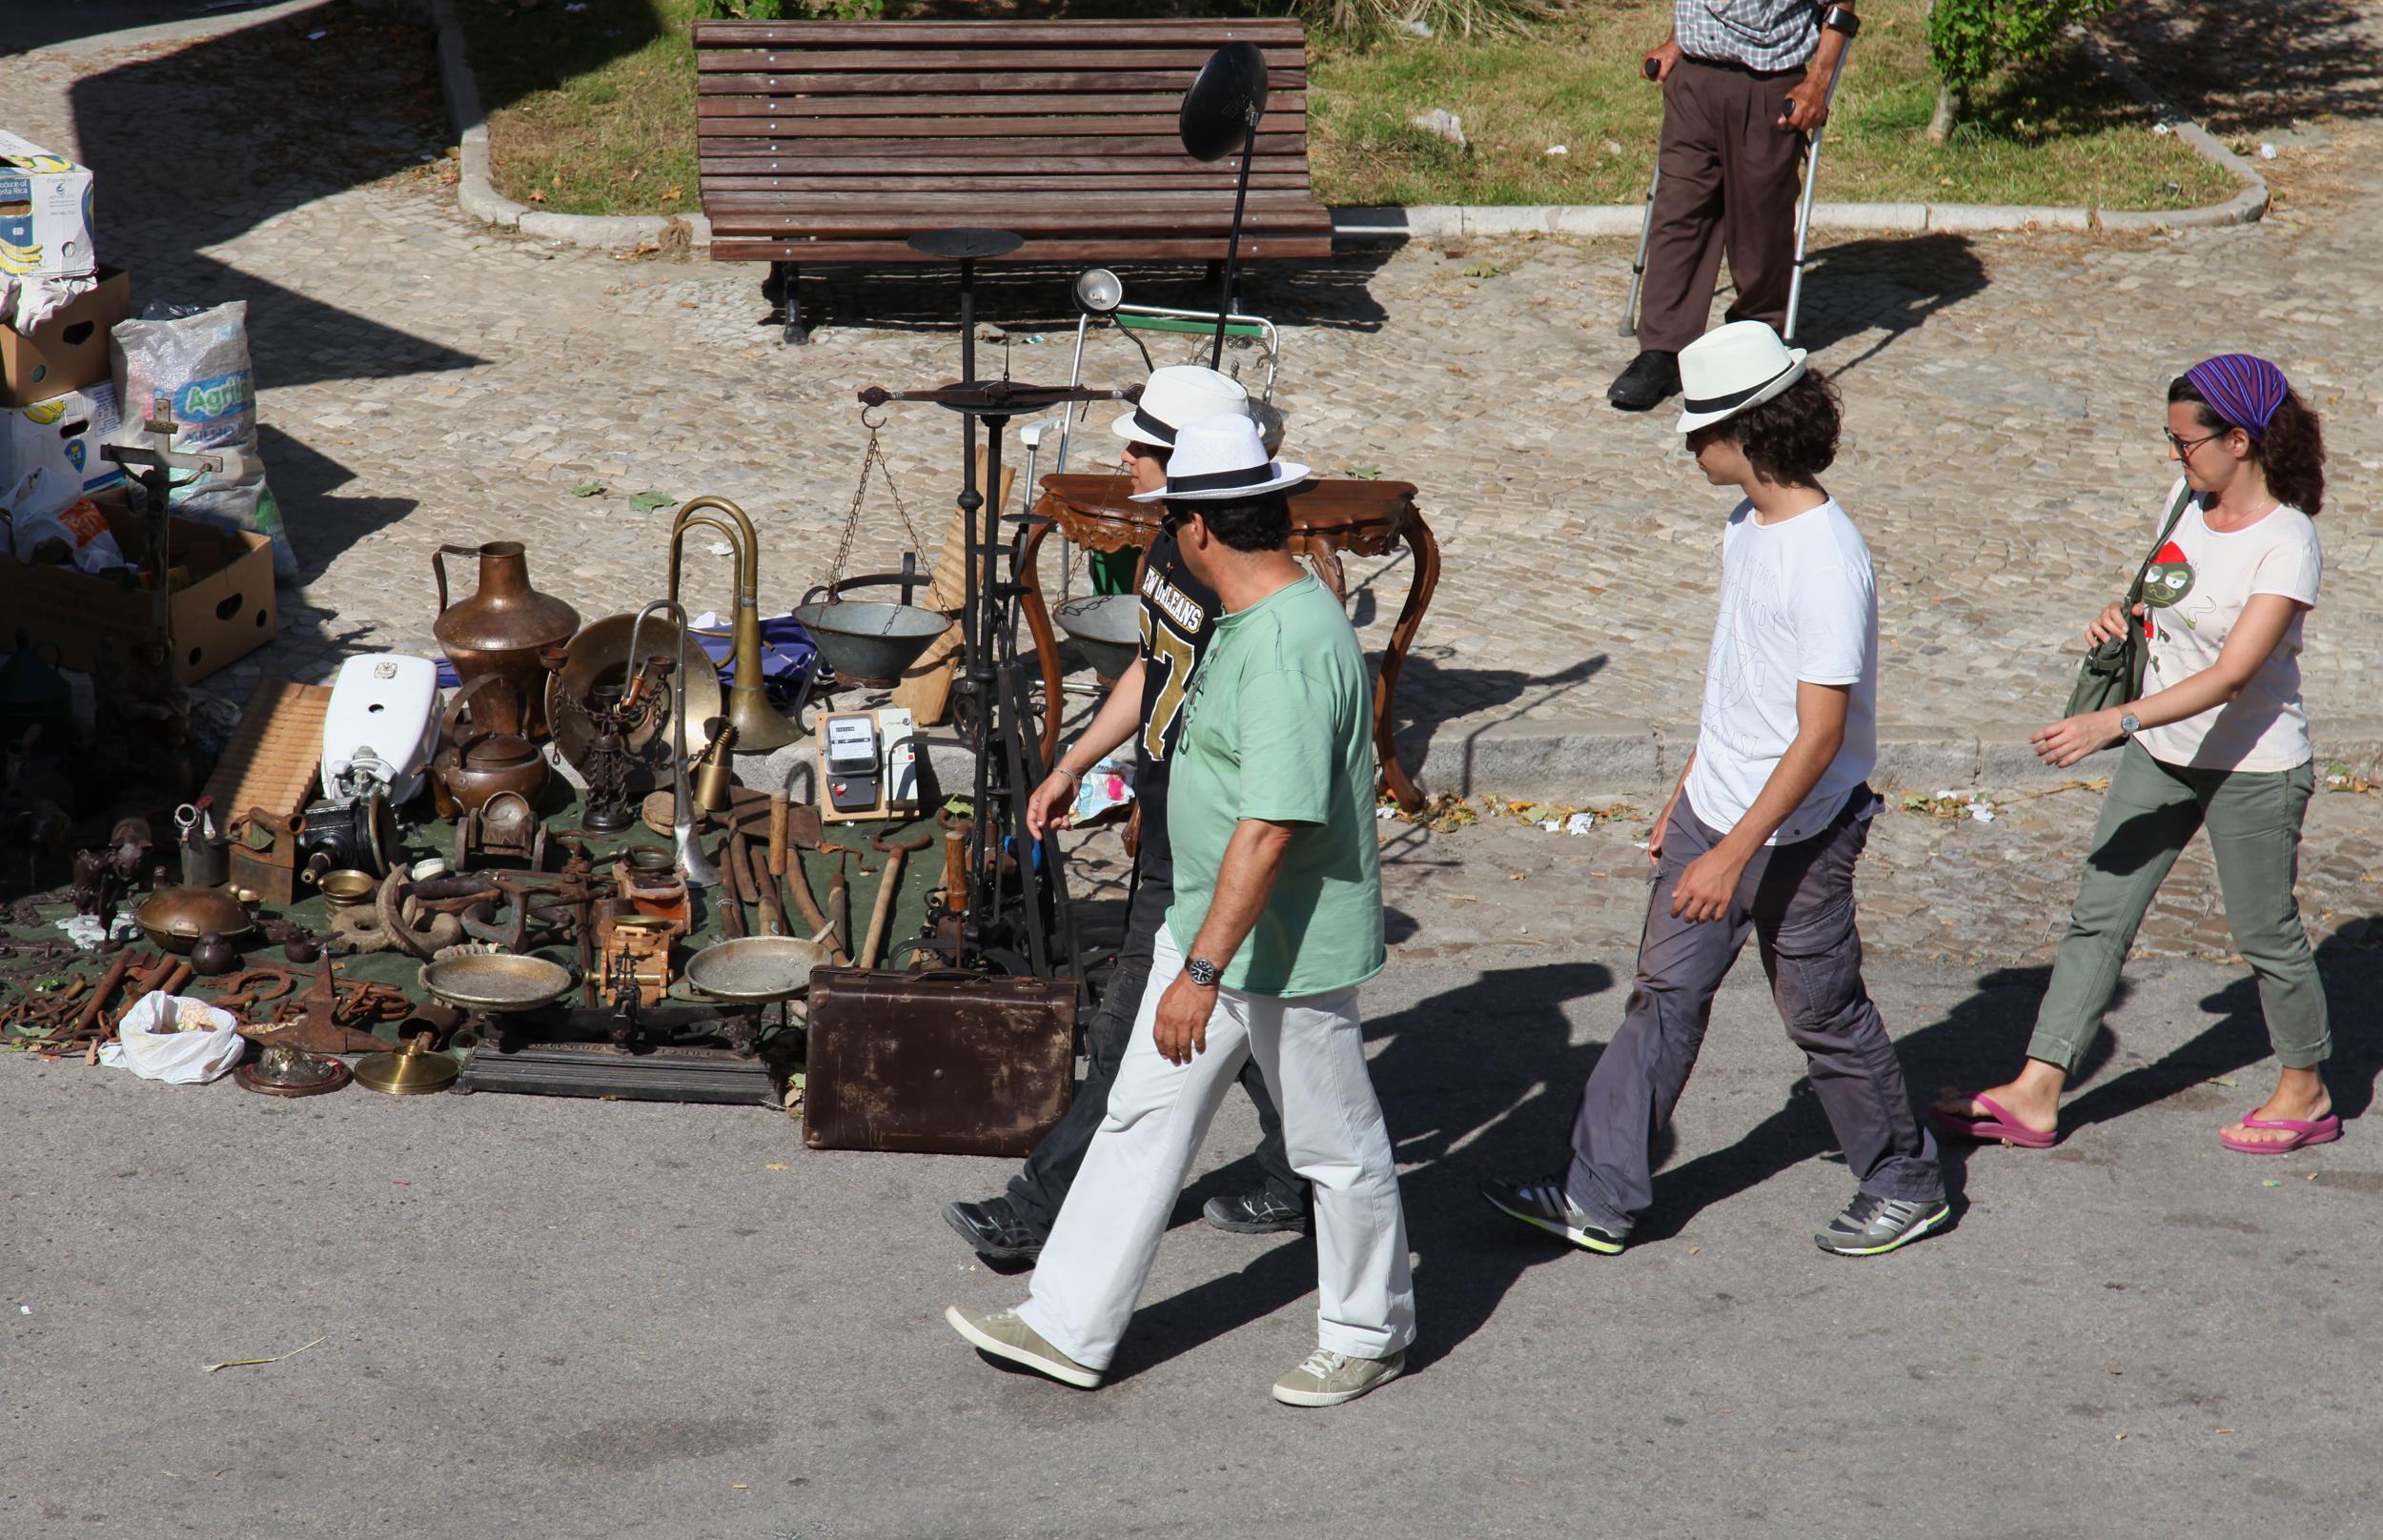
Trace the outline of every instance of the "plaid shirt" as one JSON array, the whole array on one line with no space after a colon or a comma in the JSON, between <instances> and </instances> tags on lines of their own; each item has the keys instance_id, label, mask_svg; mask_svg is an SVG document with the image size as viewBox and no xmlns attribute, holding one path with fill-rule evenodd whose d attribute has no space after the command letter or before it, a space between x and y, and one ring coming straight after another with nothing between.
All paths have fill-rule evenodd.
<instances>
[{"instance_id":1,"label":"plaid shirt","mask_svg":"<svg viewBox=\"0 0 2383 1540\"><path fill-rule=\"evenodd\" d=\"M1809 62L1817 48L1822 7L1815 0L1675 0L1675 35L1681 50L1691 57L1740 65L1762 71L1793 70Z\"/></svg>"}]
</instances>

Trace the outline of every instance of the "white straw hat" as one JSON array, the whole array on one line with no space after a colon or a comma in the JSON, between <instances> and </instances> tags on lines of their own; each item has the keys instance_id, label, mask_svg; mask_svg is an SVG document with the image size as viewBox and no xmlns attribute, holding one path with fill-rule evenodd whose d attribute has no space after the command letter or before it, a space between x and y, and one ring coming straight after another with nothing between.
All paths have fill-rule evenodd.
<instances>
[{"instance_id":1,"label":"white straw hat","mask_svg":"<svg viewBox=\"0 0 2383 1540\"><path fill-rule=\"evenodd\" d=\"M1769 325L1760 321L1739 321L1719 326L1689 344L1678 355L1684 407L1677 428L1682 434L1715 423L1782 393L1805 374L1805 350L1787 348Z\"/></svg>"},{"instance_id":2,"label":"white straw hat","mask_svg":"<svg viewBox=\"0 0 2383 1540\"><path fill-rule=\"evenodd\" d=\"M1287 488L1310 479L1307 465L1270 459L1255 423L1245 412L1232 411L1193 422L1179 430L1168 466L1168 485L1162 490L1130 495L1134 502L1235 500Z\"/></svg>"},{"instance_id":3,"label":"white straw hat","mask_svg":"<svg viewBox=\"0 0 2383 1540\"><path fill-rule=\"evenodd\" d=\"M1208 367L1188 365L1161 367L1151 373L1136 409L1114 419L1110 427L1120 439L1167 447L1175 444L1177 432L1186 425L1221 414L1248 411L1248 392L1238 381Z\"/></svg>"}]
</instances>

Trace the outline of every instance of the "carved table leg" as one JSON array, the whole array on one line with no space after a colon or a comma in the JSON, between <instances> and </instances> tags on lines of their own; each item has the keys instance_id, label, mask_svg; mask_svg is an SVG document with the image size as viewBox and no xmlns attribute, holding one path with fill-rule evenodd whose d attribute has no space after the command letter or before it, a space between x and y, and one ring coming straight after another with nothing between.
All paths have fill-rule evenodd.
<instances>
[{"instance_id":1,"label":"carved table leg","mask_svg":"<svg viewBox=\"0 0 2383 1540\"><path fill-rule=\"evenodd\" d=\"M1375 738L1383 780L1403 810L1412 813L1422 808L1425 799L1399 762L1393 737L1395 694L1404 661L1436 589L1440 564L1437 541L1419 512L1407 515L1400 532L1416 557L1416 569L1410 590L1395 626L1376 678L1375 707Z\"/></svg>"},{"instance_id":2,"label":"carved table leg","mask_svg":"<svg viewBox=\"0 0 2383 1540\"><path fill-rule=\"evenodd\" d=\"M1044 686L1044 719L1041 735L1043 763L1055 764L1063 722L1063 679L1055 634L1043 595L1039 562L1040 548L1052 526L1049 521L1036 523L1029 532L1019 554L1016 579L1024 589L1019 604L1033 640Z\"/></svg>"}]
</instances>

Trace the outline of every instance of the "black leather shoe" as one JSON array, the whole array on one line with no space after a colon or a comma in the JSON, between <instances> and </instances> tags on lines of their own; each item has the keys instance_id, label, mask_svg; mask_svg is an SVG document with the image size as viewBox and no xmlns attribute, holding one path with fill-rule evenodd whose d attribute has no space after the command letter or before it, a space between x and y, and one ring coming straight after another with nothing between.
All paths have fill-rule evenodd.
<instances>
[{"instance_id":1,"label":"black leather shoe","mask_svg":"<svg viewBox=\"0 0 2383 1540\"><path fill-rule=\"evenodd\" d=\"M1609 401L1618 409L1634 412L1648 411L1681 390L1676 352L1643 350L1608 389Z\"/></svg>"},{"instance_id":2,"label":"black leather shoe","mask_svg":"<svg viewBox=\"0 0 2383 1540\"><path fill-rule=\"evenodd\" d=\"M1252 1193L1209 1199L1202 1211L1207 1222L1214 1227L1236 1234L1261 1234L1284 1232L1305 1233L1309 1226L1304 1206L1282 1202L1269 1187L1261 1187Z\"/></svg>"},{"instance_id":3,"label":"black leather shoe","mask_svg":"<svg viewBox=\"0 0 2383 1540\"><path fill-rule=\"evenodd\" d=\"M980 1254L998 1261L1036 1261L1047 1237L1027 1224L1007 1197L994 1197L982 1203L951 1202L942 1211L949 1226Z\"/></svg>"}]
</instances>

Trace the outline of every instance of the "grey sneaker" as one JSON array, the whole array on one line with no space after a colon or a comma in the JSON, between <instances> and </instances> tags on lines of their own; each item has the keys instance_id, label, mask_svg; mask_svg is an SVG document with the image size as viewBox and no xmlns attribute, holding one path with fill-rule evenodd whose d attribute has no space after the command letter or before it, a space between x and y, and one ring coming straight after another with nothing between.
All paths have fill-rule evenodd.
<instances>
[{"instance_id":1,"label":"grey sneaker","mask_svg":"<svg viewBox=\"0 0 2383 1540\"><path fill-rule=\"evenodd\" d=\"M1305 1233L1309 1226L1304 1206L1280 1201L1270 1188L1261 1187L1253 1192L1227 1197L1211 1198L1202 1207L1207 1224L1223 1231L1241 1234L1262 1234L1285 1232Z\"/></svg>"},{"instance_id":2,"label":"grey sneaker","mask_svg":"<svg viewBox=\"0 0 2383 1540\"><path fill-rule=\"evenodd\" d=\"M1298 1407L1324 1407L1339 1405L1362 1396L1403 1372L1405 1350L1378 1359L1356 1357L1319 1348L1296 1368L1273 1384L1273 1396L1282 1404Z\"/></svg>"},{"instance_id":3,"label":"grey sneaker","mask_svg":"<svg viewBox=\"0 0 2383 1540\"><path fill-rule=\"evenodd\" d=\"M1019 1365L1072 1387L1089 1390L1099 1386L1103 1372L1079 1364L1050 1345L1012 1310L986 1313L967 1311L956 1307L947 1307L946 1320L965 1339L985 1353Z\"/></svg>"},{"instance_id":4,"label":"grey sneaker","mask_svg":"<svg viewBox=\"0 0 2383 1540\"><path fill-rule=\"evenodd\" d=\"M1492 1206L1517 1219L1565 1239L1581 1247L1603 1254L1619 1254L1627 1237L1610 1232L1569 1198L1561 1177L1549 1177L1538 1181L1519 1183L1487 1179L1478 1185L1478 1191Z\"/></svg>"},{"instance_id":5,"label":"grey sneaker","mask_svg":"<svg viewBox=\"0 0 2383 1540\"><path fill-rule=\"evenodd\" d=\"M1937 1228L1950 1214L1949 1204L1942 1199L1927 1203L1890 1199L1859 1191L1840 1215L1826 1228L1815 1235L1816 1244L1823 1250L1845 1256L1872 1256L1889 1252Z\"/></svg>"}]
</instances>

